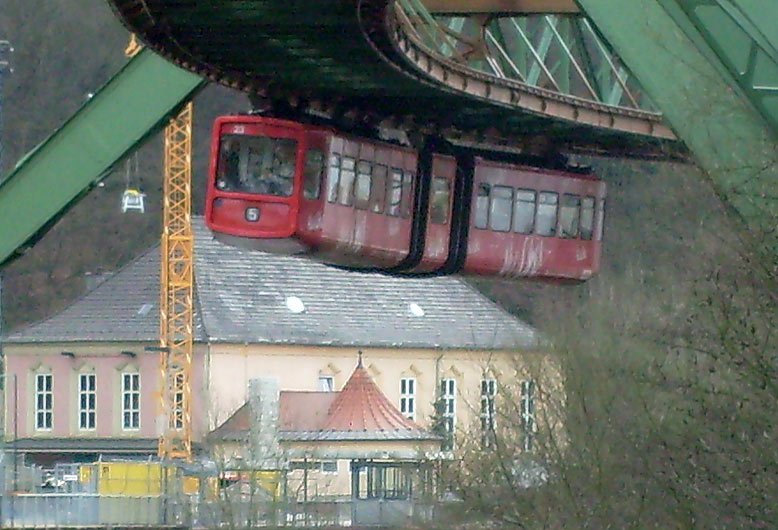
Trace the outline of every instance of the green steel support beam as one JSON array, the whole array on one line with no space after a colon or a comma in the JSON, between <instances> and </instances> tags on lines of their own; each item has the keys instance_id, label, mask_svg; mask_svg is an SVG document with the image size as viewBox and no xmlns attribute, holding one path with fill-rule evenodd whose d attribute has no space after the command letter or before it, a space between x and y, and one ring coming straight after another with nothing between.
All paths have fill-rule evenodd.
<instances>
[{"instance_id":1,"label":"green steel support beam","mask_svg":"<svg viewBox=\"0 0 778 530\"><path fill-rule=\"evenodd\" d=\"M73 204L106 174L112 166L152 133L166 124L167 120L204 85L203 79L170 63L148 50L143 50L135 57L53 134L20 161L11 173L0 182L0 265L20 253L23 247L33 243Z\"/></svg>"},{"instance_id":2,"label":"green steel support beam","mask_svg":"<svg viewBox=\"0 0 778 530\"><path fill-rule=\"evenodd\" d=\"M705 53L713 53L770 125L778 133L778 51L775 46L776 32L774 21L778 13L778 6L767 7L763 5L760 13L750 2L741 0L739 6L736 0L660 0L666 9L696 42L698 47ZM764 24L764 20L770 20L771 24Z\"/></svg>"},{"instance_id":3,"label":"green steel support beam","mask_svg":"<svg viewBox=\"0 0 778 530\"><path fill-rule=\"evenodd\" d=\"M724 66L716 63L716 56L700 49L694 37L663 4L662 0L576 0L580 6L593 21L662 111L676 133L685 142L709 177L719 197L736 212L764 254L774 261L778 250L778 236L775 229L778 224L778 146L775 133L751 103ZM765 7L774 17L778 15L778 6Z\"/></svg>"},{"instance_id":4,"label":"green steel support beam","mask_svg":"<svg viewBox=\"0 0 778 530\"><path fill-rule=\"evenodd\" d=\"M778 50L778 25L776 22L775 13L768 12L769 16L765 16L765 10L766 4L764 0L729 0L734 4L746 15L751 23L755 25L767 41L767 42L774 50Z\"/></svg>"}]
</instances>

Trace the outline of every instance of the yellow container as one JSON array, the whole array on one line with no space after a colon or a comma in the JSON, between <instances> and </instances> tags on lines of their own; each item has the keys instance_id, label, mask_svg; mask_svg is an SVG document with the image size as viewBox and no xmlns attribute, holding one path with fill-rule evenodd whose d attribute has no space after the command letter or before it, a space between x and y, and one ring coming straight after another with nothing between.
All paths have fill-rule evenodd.
<instances>
[{"instance_id":1,"label":"yellow container","mask_svg":"<svg viewBox=\"0 0 778 530\"><path fill-rule=\"evenodd\" d=\"M97 492L102 495L121 495L132 496L159 495L162 491L162 466L155 462L100 462L95 465L98 473ZM82 470L82 477L85 475Z\"/></svg>"},{"instance_id":2,"label":"yellow container","mask_svg":"<svg viewBox=\"0 0 778 530\"><path fill-rule=\"evenodd\" d=\"M267 491L270 495L273 501L278 501L281 496L281 485L282 475L280 471L254 471L254 477L260 487Z\"/></svg>"}]
</instances>

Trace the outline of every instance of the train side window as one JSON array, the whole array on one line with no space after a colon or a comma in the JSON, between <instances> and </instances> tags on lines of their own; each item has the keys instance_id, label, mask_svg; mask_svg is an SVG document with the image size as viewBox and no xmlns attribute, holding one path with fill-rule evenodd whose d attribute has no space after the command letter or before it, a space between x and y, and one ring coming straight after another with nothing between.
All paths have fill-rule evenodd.
<instances>
[{"instance_id":1,"label":"train side window","mask_svg":"<svg viewBox=\"0 0 778 530\"><path fill-rule=\"evenodd\" d=\"M495 231L505 232L511 230L511 223L513 199L513 188L504 186L494 186L491 191L490 211L489 216L490 228Z\"/></svg>"},{"instance_id":2,"label":"train side window","mask_svg":"<svg viewBox=\"0 0 778 530\"><path fill-rule=\"evenodd\" d=\"M482 183L478 185L476 200L474 226L479 229L486 229L488 225L489 199L490 189L489 184Z\"/></svg>"},{"instance_id":3,"label":"train side window","mask_svg":"<svg viewBox=\"0 0 778 530\"><path fill-rule=\"evenodd\" d=\"M565 238L578 238L581 203L581 196L570 194L564 194L562 198L562 202L560 210L560 237Z\"/></svg>"},{"instance_id":4,"label":"train side window","mask_svg":"<svg viewBox=\"0 0 778 530\"><path fill-rule=\"evenodd\" d=\"M332 154L330 158L330 164L328 173L327 192L327 198L328 202L333 203L337 201L337 195L340 171L340 166L341 160L339 154Z\"/></svg>"},{"instance_id":5,"label":"train side window","mask_svg":"<svg viewBox=\"0 0 778 530\"><path fill-rule=\"evenodd\" d=\"M392 167L388 184L387 207L387 214L394 216L399 216L402 197L402 171Z\"/></svg>"},{"instance_id":6,"label":"train side window","mask_svg":"<svg viewBox=\"0 0 778 530\"><path fill-rule=\"evenodd\" d=\"M362 210L366 210L369 204L371 191L372 167L371 163L366 161L359 161L357 165L357 178L355 188L355 199L354 203L356 208Z\"/></svg>"},{"instance_id":7,"label":"train side window","mask_svg":"<svg viewBox=\"0 0 778 530\"><path fill-rule=\"evenodd\" d=\"M524 234L529 234L533 231L535 219L536 201L537 194L534 190L519 189L516 191L515 204L515 208L513 228L514 232Z\"/></svg>"},{"instance_id":8,"label":"train side window","mask_svg":"<svg viewBox=\"0 0 778 530\"><path fill-rule=\"evenodd\" d=\"M338 203L345 206L351 206L353 203L353 190L355 178L355 158L344 156L342 160L342 164L338 192Z\"/></svg>"},{"instance_id":9,"label":"train side window","mask_svg":"<svg viewBox=\"0 0 778 530\"><path fill-rule=\"evenodd\" d=\"M376 164L373 169L372 183L371 188L370 208L372 212L380 214L384 212L384 208L386 199L386 181L388 170L387 166L380 164Z\"/></svg>"},{"instance_id":10,"label":"train side window","mask_svg":"<svg viewBox=\"0 0 778 530\"><path fill-rule=\"evenodd\" d=\"M306 153L303 180L303 188L304 198L310 200L315 200L319 198L321 190L321 181L324 168L324 155L322 151L318 149L309 149Z\"/></svg>"},{"instance_id":11,"label":"train side window","mask_svg":"<svg viewBox=\"0 0 778 530\"><path fill-rule=\"evenodd\" d=\"M542 236L554 236L556 232L558 198L558 194L553 192L540 192L538 199L538 203L535 230L535 233Z\"/></svg>"},{"instance_id":12,"label":"train side window","mask_svg":"<svg viewBox=\"0 0 778 530\"><path fill-rule=\"evenodd\" d=\"M581 239L586 240L592 240L594 229L595 198L590 196L585 196L582 201L580 228Z\"/></svg>"},{"instance_id":13,"label":"train side window","mask_svg":"<svg viewBox=\"0 0 778 530\"><path fill-rule=\"evenodd\" d=\"M603 238L604 232L604 224L605 210L606 200L602 198L599 202L599 206L598 210L596 214L595 235L595 240L600 242Z\"/></svg>"},{"instance_id":14,"label":"train side window","mask_svg":"<svg viewBox=\"0 0 778 530\"><path fill-rule=\"evenodd\" d=\"M450 185L448 179L441 177L434 177L432 183L430 222L434 224L446 224L448 221L450 197Z\"/></svg>"},{"instance_id":15,"label":"train side window","mask_svg":"<svg viewBox=\"0 0 778 530\"><path fill-rule=\"evenodd\" d=\"M414 175L409 172L404 172L403 178L401 208L401 217L406 218L410 217L411 210L413 187Z\"/></svg>"}]
</instances>

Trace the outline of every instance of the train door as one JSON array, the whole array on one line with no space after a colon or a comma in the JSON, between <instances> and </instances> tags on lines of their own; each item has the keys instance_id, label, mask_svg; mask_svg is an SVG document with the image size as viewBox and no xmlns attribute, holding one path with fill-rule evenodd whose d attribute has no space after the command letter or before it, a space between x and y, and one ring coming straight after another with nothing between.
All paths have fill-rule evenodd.
<instances>
[{"instance_id":1,"label":"train door","mask_svg":"<svg viewBox=\"0 0 778 530\"><path fill-rule=\"evenodd\" d=\"M332 133L328 131L309 131L306 135L305 150L303 154L301 182L297 184L300 203L298 228L299 236L311 247L316 248L322 227L322 217L326 200L325 195L326 178L329 161L328 153L330 140Z\"/></svg>"},{"instance_id":2,"label":"train door","mask_svg":"<svg viewBox=\"0 0 778 530\"><path fill-rule=\"evenodd\" d=\"M456 172L456 159L451 156L433 154L430 175L420 175L419 178L430 178L429 197L429 204L427 214L427 221L423 259L416 271L423 272L433 271L441 268L448 258L451 231L454 188Z\"/></svg>"},{"instance_id":3,"label":"train door","mask_svg":"<svg viewBox=\"0 0 778 530\"><path fill-rule=\"evenodd\" d=\"M375 146L367 142L360 142L358 157L356 163L356 175L354 185L354 220L352 236L353 248L367 258L373 258L371 248L375 243L375 236L374 232L380 223L373 220L369 209L372 184L373 168L375 156Z\"/></svg>"},{"instance_id":4,"label":"train door","mask_svg":"<svg viewBox=\"0 0 778 530\"><path fill-rule=\"evenodd\" d=\"M355 228L355 233L366 243L362 250L367 258L378 267L385 268L395 265L403 256L403 248L398 249L393 243L387 223L386 203L387 199L387 181L389 176L391 153L391 148L382 144L362 144L362 150L358 170L358 183L355 193L356 215L364 220L360 223L359 219Z\"/></svg>"},{"instance_id":5,"label":"train door","mask_svg":"<svg viewBox=\"0 0 778 530\"><path fill-rule=\"evenodd\" d=\"M359 143L347 138L340 137L338 142L333 141L334 146L332 150L330 170L328 177L328 195L323 218L323 236L327 239L332 255L326 260L346 265L359 263L359 249L354 246L353 236L354 230L354 187L356 176L356 167L359 150Z\"/></svg>"},{"instance_id":6,"label":"train door","mask_svg":"<svg viewBox=\"0 0 778 530\"><path fill-rule=\"evenodd\" d=\"M376 239L375 243L390 260L385 266L389 268L400 264L408 255L410 248L413 199L413 187L415 180L417 156L414 151L393 146L384 146L379 151L385 152L387 167L386 184L384 198L384 215L382 221L380 239Z\"/></svg>"}]
</instances>

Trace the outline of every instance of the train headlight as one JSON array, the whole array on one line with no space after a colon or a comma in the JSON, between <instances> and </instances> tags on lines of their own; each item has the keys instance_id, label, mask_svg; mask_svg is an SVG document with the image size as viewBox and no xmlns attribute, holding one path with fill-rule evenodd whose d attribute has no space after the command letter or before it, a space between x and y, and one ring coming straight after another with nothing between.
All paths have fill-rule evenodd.
<instances>
[{"instance_id":1,"label":"train headlight","mask_svg":"<svg viewBox=\"0 0 778 530\"><path fill-rule=\"evenodd\" d=\"M260 216L260 212L259 208L254 207L250 207L245 210L244 216L247 222L257 222Z\"/></svg>"}]
</instances>

